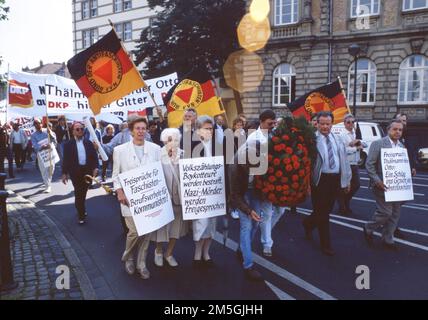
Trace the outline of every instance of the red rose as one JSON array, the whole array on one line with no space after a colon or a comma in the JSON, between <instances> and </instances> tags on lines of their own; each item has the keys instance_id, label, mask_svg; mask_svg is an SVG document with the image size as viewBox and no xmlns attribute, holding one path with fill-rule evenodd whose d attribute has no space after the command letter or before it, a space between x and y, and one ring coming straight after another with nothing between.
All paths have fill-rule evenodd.
<instances>
[{"instance_id":1,"label":"red rose","mask_svg":"<svg viewBox=\"0 0 428 320\"><path fill-rule=\"evenodd\" d=\"M304 138L301 136L299 136L298 139L302 142L304 142Z\"/></svg>"},{"instance_id":2,"label":"red rose","mask_svg":"<svg viewBox=\"0 0 428 320\"><path fill-rule=\"evenodd\" d=\"M276 201L276 196L275 195L271 193L270 195L269 193L268 199L272 202Z\"/></svg>"},{"instance_id":3,"label":"red rose","mask_svg":"<svg viewBox=\"0 0 428 320\"><path fill-rule=\"evenodd\" d=\"M273 164L276 166L279 166L281 162L280 159L276 158L273 160Z\"/></svg>"},{"instance_id":4,"label":"red rose","mask_svg":"<svg viewBox=\"0 0 428 320\"><path fill-rule=\"evenodd\" d=\"M282 149L282 144L278 144L274 146L274 151L276 152L280 152Z\"/></svg>"},{"instance_id":5,"label":"red rose","mask_svg":"<svg viewBox=\"0 0 428 320\"><path fill-rule=\"evenodd\" d=\"M282 183L287 183L288 182L288 178L286 177L282 177L281 180Z\"/></svg>"},{"instance_id":6,"label":"red rose","mask_svg":"<svg viewBox=\"0 0 428 320\"><path fill-rule=\"evenodd\" d=\"M296 183L294 183L291 185L293 189L297 190L299 186L299 184L295 182Z\"/></svg>"},{"instance_id":7,"label":"red rose","mask_svg":"<svg viewBox=\"0 0 428 320\"><path fill-rule=\"evenodd\" d=\"M293 170L293 166L291 165L287 165L286 167L286 171L289 172Z\"/></svg>"},{"instance_id":8,"label":"red rose","mask_svg":"<svg viewBox=\"0 0 428 320\"><path fill-rule=\"evenodd\" d=\"M283 162L285 163L283 164L290 164L291 162L290 158L284 158Z\"/></svg>"},{"instance_id":9,"label":"red rose","mask_svg":"<svg viewBox=\"0 0 428 320\"><path fill-rule=\"evenodd\" d=\"M278 143L280 141L279 137L275 136L274 137L273 135L272 140L274 143Z\"/></svg>"},{"instance_id":10,"label":"red rose","mask_svg":"<svg viewBox=\"0 0 428 320\"><path fill-rule=\"evenodd\" d=\"M299 170L299 175L300 177L304 177L305 175L305 170L301 169L303 170Z\"/></svg>"},{"instance_id":11,"label":"red rose","mask_svg":"<svg viewBox=\"0 0 428 320\"><path fill-rule=\"evenodd\" d=\"M294 162L293 164L293 168L296 170L300 168L300 164L298 162Z\"/></svg>"},{"instance_id":12,"label":"red rose","mask_svg":"<svg viewBox=\"0 0 428 320\"><path fill-rule=\"evenodd\" d=\"M287 152L285 153L292 154L293 152L292 148L288 147L286 147L285 151Z\"/></svg>"},{"instance_id":13,"label":"red rose","mask_svg":"<svg viewBox=\"0 0 428 320\"><path fill-rule=\"evenodd\" d=\"M269 191L274 191L275 189L275 187L272 183L269 187Z\"/></svg>"},{"instance_id":14,"label":"red rose","mask_svg":"<svg viewBox=\"0 0 428 320\"><path fill-rule=\"evenodd\" d=\"M274 169L271 167L269 167L268 172L269 174L273 174L274 173Z\"/></svg>"},{"instance_id":15,"label":"red rose","mask_svg":"<svg viewBox=\"0 0 428 320\"><path fill-rule=\"evenodd\" d=\"M291 158L291 159L293 162L297 162L299 159L296 155L292 155Z\"/></svg>"},{"instance_id":16,"label":"red rose","mask_svg":"<svg viewBox=\"0 0 428 320\"><path fill-rule=\"evenodd\" d=\"M284 192L285 191L289 190L289 186L288 185L284 185L283 188Z\"/></svg>"},{"instance_id":17,"label":"red rose","mask_svg":"<svg viewBox=\"0 0 428 320\"><path fill-rule=\"evenodd\" d=\"M273 156L269 154L268 157L268 161L271 162L273 158Z\"/></svg>"},{"instance_id":18,"label":"red rose","mask_svg":"<svg viewBox=\"0 0 428 320\"><path fill-rule=\"evenodd\" d=\"M274 183L276 180L277 179L273 176L271 174L268 178L269 182Z\"/></svg>"},{"instance_id":19,"label":"red rose","mask_svg":"<svg viewBox=\"0 0 428 320\"><path fill-rule=\"evenodd\" d=\"M275 186L276 191L281 192L282 190L282 186L277 185L276 188Z\"/></svg>"},{"instance_id":20,"label":"red rose","mask_svg":"<svg viewBox=\"0 0 428 320\"><path fill-rule=\"evenodd\" d=\"M262 191L264 194L268 193L269 192L269 188L263 188Z\"/></svg>"},{"instance_id":21,"label":"red rose","mask_svg":"<svg viewBox=\"0 0 428 320\"><path fill-rule=\"evenodd\" d=\"M283 173L282 175L282 171L277 171L275 174L275 176L279 178L282 177Z\"/></svg>"},{"instance_id":22,"label":"red rose","mask_svg":"<svg viewBox=\"0 0 428 320\"><path fill-rule=\"evenodd\" d=\"M290 137L287 135L283 135L282 138L283 140L288 141L290 140Z\"/></svg>"},{"instance_id":23,"label":"red rose","mask_svg":"<svg viewBox=\"0 0 428 320\"><path fill-rule=\"evenodd\" d=\"M292 177L292 181L295 182L297 182L299 180L299 176L294 174Z\"/></svg>"}]
</instances>

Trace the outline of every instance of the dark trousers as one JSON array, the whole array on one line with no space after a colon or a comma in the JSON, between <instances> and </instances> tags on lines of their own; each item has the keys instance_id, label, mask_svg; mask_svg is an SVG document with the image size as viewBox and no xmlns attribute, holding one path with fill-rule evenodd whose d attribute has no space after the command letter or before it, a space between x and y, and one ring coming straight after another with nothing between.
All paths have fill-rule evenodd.
<instances>
[{"instance_id":1,"label":"dark trousers","mask_svg":"<svg viewBox=\"0 0 428 320\"><path fill-rule=\"evenodd\" d=\"M85 216L86 209L85 205L86 197L89 185L85 182L84 177L86 174L92 175L92 171L86 167L88 166L79 166L79 170L70 177L74 188L75 198L75 206L78 214L79 220L84 220Z\"/></svg>"},{"instance_id":2,"label":"dark trousers","mask_svg":"<svg viewBox=\"0 0 428 320\"><path fill-rule=\"evenodd\" d=\"M318 228L320 243L322 248L330 248L331 244L330 242L329 219L329 215L333 208L340 188L340 174L328 174L322 173L318 186L312 186L311 190L313 211L311 215L304 220L305 226L311 230Z\"/></svg>"},{"instance_id":3,"label":"dark trousers","mask_svg":"<svg viewBox=\"0 0 428 320\"><path fill-rule=\"evenodd\" d=\"M353 196L356 194L360 187L360 180L359 169L358 165L351 165L352 175L350 192L346 194L344 192L340 192L339 195L338 199L339 205L339 211L346 211L350 210L350 202Z\"/></svg>"},{"instance_id":4,"label":"dark trousers","mask_svg":"<svg viewBox=\"0 0 428 320\"><path fill-rule=\"evenodd\" d=\"M13 153L11 148L9 146L7 149L7 153L8 167L8 171L9 177L14 177L13 164Z\"/></svg>"},{"instance_id":5,"label":"dark trousers","mask_svg":"<svg viewBox=\"0 0 428 320\"><path fill-rule=\"evenodd\" d=\"M13 149L12 149L14 154L15 162L17 168L22 168L25 163L25 152L23 149L21 144L13 144Z\"/></svg>"}]
</instances>

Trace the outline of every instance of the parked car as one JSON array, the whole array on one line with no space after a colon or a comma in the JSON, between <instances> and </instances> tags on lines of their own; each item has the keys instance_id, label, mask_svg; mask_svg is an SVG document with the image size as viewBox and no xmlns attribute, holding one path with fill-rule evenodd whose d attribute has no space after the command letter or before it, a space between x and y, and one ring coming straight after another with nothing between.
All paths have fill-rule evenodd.
<instances>
[{"instance_id":1,"label":"parked car","mask_svg":"<svg viewBox=\"0 0 428 320\"><path fill-rule=\"evenodd\" d=\"M417 156L419 164L425 167L428 167L428 148L420 148L418 151L418 156Z\"/></svg>"},{"instance_id":2,"label":"parked car","mask_svg":"<svg viewBox=\"0 0 428 320\"><path fill-rule=\"evenodd\" d=\"M370 146L372 142L382 138L385 134L382 128L379 124L370 122L359 122L359 124L362 136L362 140L367 143L367 147L362 150L360 156L361 159L359 165L362 168L364 168ZM346 132L346 129L343 123L340 123L333 126L332 131L335 134L340 134Z\"/></svg>"}]
</instances>

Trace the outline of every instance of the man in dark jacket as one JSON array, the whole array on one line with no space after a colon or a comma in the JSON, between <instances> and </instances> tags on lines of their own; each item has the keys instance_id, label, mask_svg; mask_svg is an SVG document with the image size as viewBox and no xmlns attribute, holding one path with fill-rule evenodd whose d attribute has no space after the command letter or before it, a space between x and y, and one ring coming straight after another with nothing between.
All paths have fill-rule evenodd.
<instances>
[{"instance_id":1,"label":"man in dark jacket","mask_svg":"<svg viewBox=\"0 0 428 320\"><path fill-rule=\"evenodd\" d=\"M85 181L85 175L97 176L98 170L98 163L96 150L91 142L84 138L84 128L83 123L75 122L72 127L74 139L67 142L64 146L64 157L62 165L62 180L65 185L70 178L74 187L75 197L75 204L78 214L79 225L85 223L85 216L87 215L85 205L86 196L89 185Z\"/></svg>"}]
</instances>

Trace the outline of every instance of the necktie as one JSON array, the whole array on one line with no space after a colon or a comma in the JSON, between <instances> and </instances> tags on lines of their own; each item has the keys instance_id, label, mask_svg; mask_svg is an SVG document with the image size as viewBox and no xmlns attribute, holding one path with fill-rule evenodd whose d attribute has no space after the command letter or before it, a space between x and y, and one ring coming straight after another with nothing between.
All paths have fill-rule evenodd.
<instances>
[{"instance_id":1,"label":"necktie","mask_svg":"<svg viewBox=\"0 0 428 320\"><path fill-rule=\"evenodd\" d=\"M329 168L332 169L334 168L335 164L333 149L331 142L328 135L327 137L326 135L326 141L327 145L328 155Z\"/></svg>"}]
</instances>

